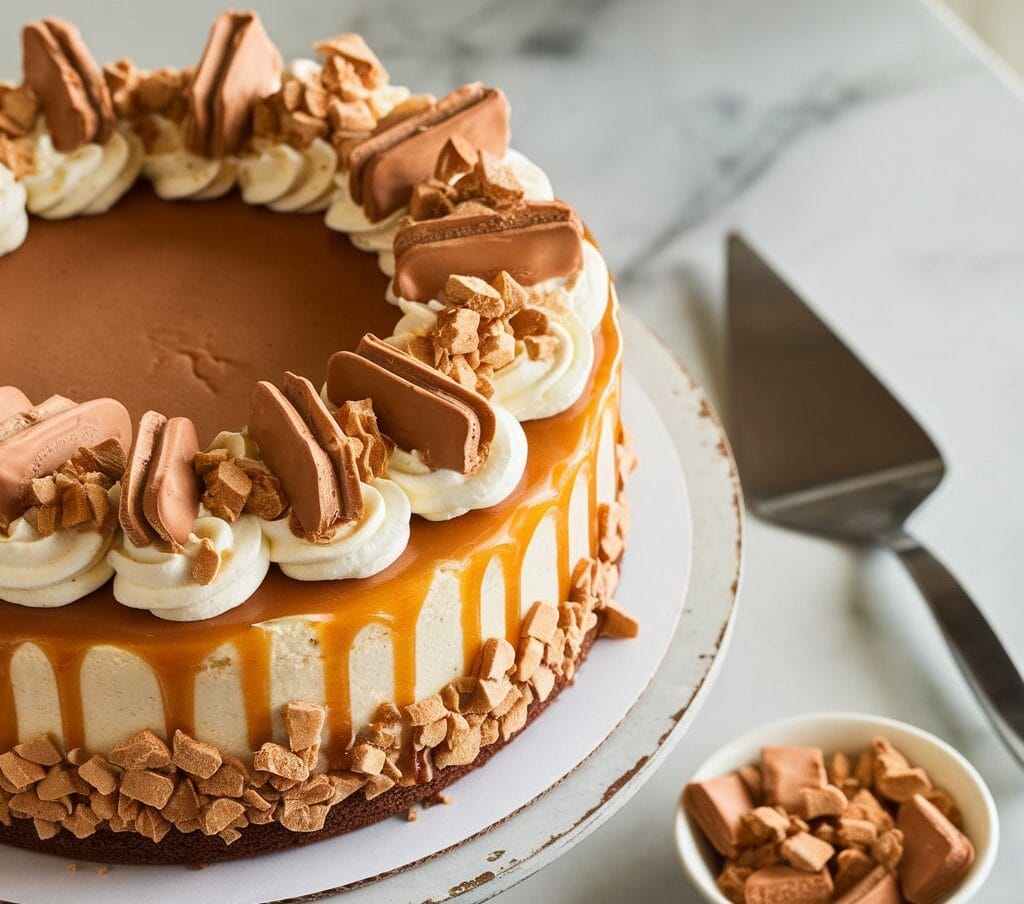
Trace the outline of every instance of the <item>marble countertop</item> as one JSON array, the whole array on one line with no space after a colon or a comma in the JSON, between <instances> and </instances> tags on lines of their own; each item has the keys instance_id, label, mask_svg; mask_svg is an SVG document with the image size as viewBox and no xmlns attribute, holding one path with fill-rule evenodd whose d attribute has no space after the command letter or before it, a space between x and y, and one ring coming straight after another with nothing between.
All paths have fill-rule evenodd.
<instances>
[{"instance_id":1,"label":"marble countertop","mask_svg":"<svg viewBox=\"0 0 1024 904\"><path fill-rule=\"evenodd\" d=\"M627 305L655 327L722 407L726 367L722 339L723 235L738 227L768 254L931 431L947 459L950 475L912 525L962 579L1017 657L1024 661L1024 606L1012 564L1024 544L1024 524L1015 506L1024 496L1024 472L1014 454L1024 446L1024 356L1019 352L1024 280L1024 113L1020 89L915 0L522 0L517 3L391 0L326 4L294 0L287 4L256 4L286 55L305 54L311 38L345 30L362 30L398 81L439 92L476 77L505 87L513 104L515 145L546 166L558 193L576 203L602 242ZM677 793L698 761L729 738L760 721L817 709L855 709L903 718L950 740L979 766L998 802L1005 835L995 873L978 900L998 904L1019 898L1017 853L1024 848L1024 775L1004 752L975 705L910 581L893 560L789 533L750 521L745 584L731 651L696 723L654 778L613 819L558 862L505 895L507 902L697 901L676 863L670 825ZM141 65L182 64L193 59L221 2L93 4L87 0L55 0L47 8L80 21L98 58L131 53ZM7 0L0 8L0 75L17 75L17 26L39 13L31 0Z\"/></svg>"}]
</instances>

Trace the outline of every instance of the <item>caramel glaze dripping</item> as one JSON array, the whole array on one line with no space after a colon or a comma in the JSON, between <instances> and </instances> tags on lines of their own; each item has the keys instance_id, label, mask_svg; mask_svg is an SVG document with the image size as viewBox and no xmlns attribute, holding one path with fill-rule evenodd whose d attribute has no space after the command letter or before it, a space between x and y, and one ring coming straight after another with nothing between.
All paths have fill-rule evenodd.
<instances>
[{"instance_id":1,"label":"caramel glaze dripping","mask_svg":"<svg viewBox=\"0 0 1024 904\"><path fill-rule=\"evenodd\" d=\"M521 564L533 532L550 511L556 511L559 595L566 597L573 564L568 561L569 503L579 469L587 472L590 487L591 552L596 546L597 453L606 411L618 412L621 372L621 342L614 291L605 316L595 335L595 367L579 402L560 415L524 425L530 450L524 478L510 497L497 506L438 524L414 517L409 546L394 564L374 577L344 582L294 582L274 567L253 597L240 607L211 620L186 623L163 622L146 612L128 609L115 602L110 584L64 609L29 609L0 602L0 749L7 749L17 740L14 704L9 678L11 656L23 642L37 642L48 658L56 676L66 747L84 744L80 673L83 654L94 645L113 645L143 659L155 673L162 690L167 731L193 729L196 676L205 660L225 643L233 643L239 654L251 746L255 749L271 735L271 634L258 625L276 618L301 617L312 623L320 641L329 714L330 740L325 751L330 765L343 765L352 738L349 689L349 652L356 635L371 622L389 630L394 644L396 704L413 703L416 683L415 652L416 623L438 563L445 562L459 573L464 599L462 622L465 665L470 668L481 644L480 588L489 562L496 556L503 566L507 635L513 643L519 635Z\"/></svg>"}]
</instances>

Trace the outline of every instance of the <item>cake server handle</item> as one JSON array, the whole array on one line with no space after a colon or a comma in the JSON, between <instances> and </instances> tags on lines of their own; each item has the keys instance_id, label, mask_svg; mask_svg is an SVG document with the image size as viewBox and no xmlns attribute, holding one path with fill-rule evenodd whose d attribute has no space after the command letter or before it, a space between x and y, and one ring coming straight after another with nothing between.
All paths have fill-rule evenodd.
<instances>
[{"instance_id":1,"label":"cake server handle","mask_svg":"<svg viewBox=\"0 0 1024 904\"><path fill-rule=\"evenodd\" d=\"M889 541L889 546L899 557L927 602L952 654L971 689L1011 754L1024 766L1024 679L1002 643L975 603L950 571L912 536L902 533Z\"/></svg>"}]
</instances>

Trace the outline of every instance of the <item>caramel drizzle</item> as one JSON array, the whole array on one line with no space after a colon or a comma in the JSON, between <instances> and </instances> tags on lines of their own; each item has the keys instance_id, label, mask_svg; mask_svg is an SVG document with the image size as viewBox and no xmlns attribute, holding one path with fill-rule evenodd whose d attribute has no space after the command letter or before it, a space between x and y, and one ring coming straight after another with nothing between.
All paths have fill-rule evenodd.
<instances>
[{"instance_id":1,"label":"caramel drizzle","mask_svg":"<svg viewBox=\"0 0 1024 904\"><path fill-rule=\"evenodd\" d=\"M500 505L439 524L414 519L410 544L396 563L374 577L348 581L341 601L333 582L307 583L292 581L274 568L251 599L233 611L203 622L161 623L147 613L124 609L114 601L109 584L64 610L24 609L0 603L0 750L12 746L17 722L10 679L10 657L22 642L35 642L44 650L56 677L66 747L85 744L80 669L85 652L97 644L119 647L142 659L154 671L161 689L167 731L194 731L196 678L204 661L224 643L234 643L240 659L250 745L255 750L271 736L272 635L258 624L282 617L308 618L319 640L328 710L329 741L324 750L331 767L343 766L352 740L349 675L351 647L358 633L370 623L382 624L390 633L394 649L395 704L402 706L414 701L416 686L416 626L435 571L416 566L421 562L448 562L459 571L463 602L461 617L464 665L470 669L482 643L481 587L489 562L496 556L501 563L504 583L506 635L514 643L518 640L523 559L535 531L549 512L555 511L560 599L567 596L573 566L569 560L570 500L581 468L589 477L590 553L597 549L597 457L606 413L620 398L621 347L614 291L604 319L594 338L597 363L580 401L562 415L525 425L530 449L525 475L516 491Z\"/></svg>"}]
</instances>

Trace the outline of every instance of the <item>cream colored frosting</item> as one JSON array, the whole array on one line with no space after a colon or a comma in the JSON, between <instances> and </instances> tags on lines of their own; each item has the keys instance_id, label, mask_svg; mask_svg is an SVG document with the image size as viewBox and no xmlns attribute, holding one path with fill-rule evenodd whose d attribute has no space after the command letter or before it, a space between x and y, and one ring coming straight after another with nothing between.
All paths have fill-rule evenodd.
<instances>
[{"instance_id":1,"label":"cream colored frosting","mask_svg":"<svg viewBox=\"0 0 1024 904\"><path fill-rule=\"evenodd\" d=\"M135 182L142 167L144 152L141 140L125 128L117 128L105 145L92 143L84 145L71 153L65 154L55 149L49 134L42 126L34 136L35 171L21 178L27 194L27 208L32 214L48 219L58 219L107 212Z\"/></svg>"},{"instance_id":2,"label":"cream colored frosting","mask_svg":"<svg viewBox=\"0 0 1024 904\"><path fill-rule=\"evenodd\" d=\"M570 314L564 321L551 321L550 329L557 341L554 354L548 358L533 359L517 344L517 354L510 364L494 373L492 380L495 391L493 402L505 407L519 420L524 422L553 416L567 410L583 395L594 360L594 345L592 335L575 315Z\"/></svg>"},{"instance_id":3,"label":"cream colored frosting","mask_svg":"<svg viewBox=\"0 0 1024 904\"><path fill-rule=\"evenodd\" d=\"M12 172L0 163L0 257L15 250L24 242L28 228L28 217L26 209L27 194L24 186L16 181Z\"/></svg>"},{"instance_id":4,"label":"cream colored frosting","mask_svg":"<svg viewBox=\"0 0 1024 904\"><path fill-rule=\"evenodd\" d=\"M401 555L409 542L411 509L409 501L398 485L389 480L377 479L362 485L363 515L358 521L341 526L327 543L312 543L295 536L289 526L287 518L262 522L263 531L270 544L270 560L279 564L285 574L297 580L316 581L368 577L385 569Z\"/></svg>"},{"instance_id":5,"label":"cream colored frosting","mask_svg":"<svg viewBox=\"0 0 1024 904\"><path fill-rule=\"evenodd\" d=\"M297 149L285 143L274 144L264 139L254 139L251 145L251 153L241 158L238 165L238 178L243 199L249 204L264 205L276 212L308 213L326 210L334 193L334 177L337 166L337 154L328 142L317 137L307 148Z\"/></svg>"},{"instance_id":6,"label":"cream colored frosting","mask_svg":"<svg viewBox=\"0 0 1024 904\"><path fill-rule=\"evenodd\" d=\"M465 474L449 469L431 470L423 461L418 452L396 449L392 454L386 475L399 486L409 499L413 513L433 521L449 520L472 510L486 508L497 504L509 496L518 484L524 471L528 452L526 436L519 423L511 413L498 406L494 406L496 421L495 435L485 464L473 474Z\"/></svg>"},{"instance_id":7,"label":"cream colored frosting","mask_svg":"<svg viewBox=\"0 0 1024 904\"><path fill-rule=\"evenodd\" d=\"M236 158L209 159L191 152L185 147L183 131L179 125L162 116L152 114L151 119L157 130L157 136L151 148L147 151L142 172L152 184L157 195L166 200L211 200L227 194L236 184L238 173L238 164Z\"/></svg>"},{"instance_id":8,"label":"cream colored frosting","mask_svg":"<svg viewBox=\"0 0 1024 904\"><path fill-rule=\"evenodd\" d=\"M137 547L123 534L108 555L108 561L116 573L113 585L114 599L127 607L148 610L160 618L176 621L188 621L212 618L245 602L261 584L269 568L269 545L263 537L259 519L245 514L232 524L209 515L197 518L183 553L164 552L155 546ZM203 539L210 540L221 559L219 570L211 583L203 585L196 583L191 574L195 556Z\"/></svg>"},{"instance_id":9,"label":"cream colored frosting","mask_svg":"<svg viewBox=\"0 0 1024 904\"><path fill-rule=\"evenodd\" d=\"M394 240L403 219L407 212L407 208L402 208L379 222L373 222L368 219L361 205L355 202L350 193L347 171L339 171L335 178L336 190L324 220L328 228L347 234L355 247L364 251L376 253L381 271L392 277L395 271ZM549 180L541 168L520 153L510 149L501 161L511 168L524 186L526 199L534 201L553 200L553 194Z\"/></svg>"},{"instance_id":10,"label":"cream colored frosting","mask_svg":"<svg viewBox=\"0 0 1024 904\"><path fill-rule=\"evenodd\" d=\"M35 529L33 510L13 521L7 536L0 533L0 600L29 607L48 608L64 606L81 598L104 584L114 572L105 560L115 533L116 524L112 518L110 527L104 531L74 531L61 528L45 538ZM112 507L116 509L119 492L115 488L110 493Z\"/></svg>"}]
</instances>

